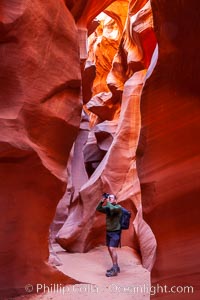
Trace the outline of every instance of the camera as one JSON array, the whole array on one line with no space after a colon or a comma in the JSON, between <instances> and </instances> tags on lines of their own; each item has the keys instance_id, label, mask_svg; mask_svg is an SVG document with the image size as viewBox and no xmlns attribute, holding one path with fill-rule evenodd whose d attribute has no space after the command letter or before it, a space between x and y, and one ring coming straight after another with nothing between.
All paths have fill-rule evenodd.
<instances>
[{"instance_id":1,"label":"camera","mask_svg":"<svg viewBox=\"0 0 200 300\"><path fill-rule=\"evenodd\" d=\"M103 193L102 196L107 199L108 198L110 194L108 193Z\"/></svg>"}]
</instances>

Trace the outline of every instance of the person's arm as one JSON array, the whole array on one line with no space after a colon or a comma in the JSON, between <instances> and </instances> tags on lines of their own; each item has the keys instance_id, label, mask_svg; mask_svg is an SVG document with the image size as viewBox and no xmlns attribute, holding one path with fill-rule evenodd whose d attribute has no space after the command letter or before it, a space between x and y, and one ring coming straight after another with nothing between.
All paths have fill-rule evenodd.
<instances>
[{"instance_id":1,"label":"person's arm","mask_svg":"<svg viewBox=\"0 0 200 300\"><path fill-rule=\"evenodd\" d=\"M105 199L102 199L99 203L97 207L96 208L97 211L104 213L106 213L106 206L103 206Z\"/></svg>"}]
</instances>

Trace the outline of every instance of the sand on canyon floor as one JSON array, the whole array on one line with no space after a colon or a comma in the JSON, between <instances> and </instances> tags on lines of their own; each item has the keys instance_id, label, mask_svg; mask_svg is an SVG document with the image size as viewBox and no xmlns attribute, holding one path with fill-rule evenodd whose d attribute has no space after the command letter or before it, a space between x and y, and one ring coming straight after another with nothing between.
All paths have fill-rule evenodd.
<instances>
[{"instance_id":1,"label":"sand on canyon floor","mask_svg":"<svg viewBox=\"0 0 200 300\"><path fill-rule=\"evenodd\" d=\"M118 257L121 270L117 277L105 277L106 269L111 268L111 261L106 247L102 246L92 250L87 253L68 253L64 251L58 250L57 254L63 264L57 268L67 275L79 281L85 283L65 286L50 286L48 292L46 287L46 293L26 295L14 298L18 300L65 300L63 299L72 300L101 300L105 299L140 300L150 300L150 295L149 291L150 287L150 273L142 267L140 258L134 250L128 247L123 247L118 249Z\"/></svg>"}]
</instances>

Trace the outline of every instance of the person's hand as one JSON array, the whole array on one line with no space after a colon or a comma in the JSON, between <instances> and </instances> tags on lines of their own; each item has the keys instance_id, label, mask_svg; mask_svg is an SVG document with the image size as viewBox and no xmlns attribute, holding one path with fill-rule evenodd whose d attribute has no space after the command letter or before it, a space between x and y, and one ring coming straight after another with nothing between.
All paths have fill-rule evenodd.
<instances>
[{"instance_id":1,"label":"person's hand","mask_svg":"<svg viewBox=\"0 0 200 300\"><path fill-rule=\"evenodd\" d=\"M108 198L103 197L101 201L102 203L103 205L107 199Z\"/></svg>"}]
</instances>

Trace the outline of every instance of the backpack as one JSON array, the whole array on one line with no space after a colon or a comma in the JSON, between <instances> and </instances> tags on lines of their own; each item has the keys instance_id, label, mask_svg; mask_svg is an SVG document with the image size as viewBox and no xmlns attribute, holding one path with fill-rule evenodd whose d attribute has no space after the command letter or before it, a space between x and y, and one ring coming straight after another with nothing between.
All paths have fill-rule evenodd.
<instances>
[{"instance_id":1,"label":"backpack","mask_svg":"<svg viewBox=\"0 0 200 300\"><path fill-rule=\"evenodd\" d=\"M122 207L121 206L122 214L120 220L121 229L124 230L128 229L130 224L131 212L126 209Z\"/></svg>"}]
</instances>

